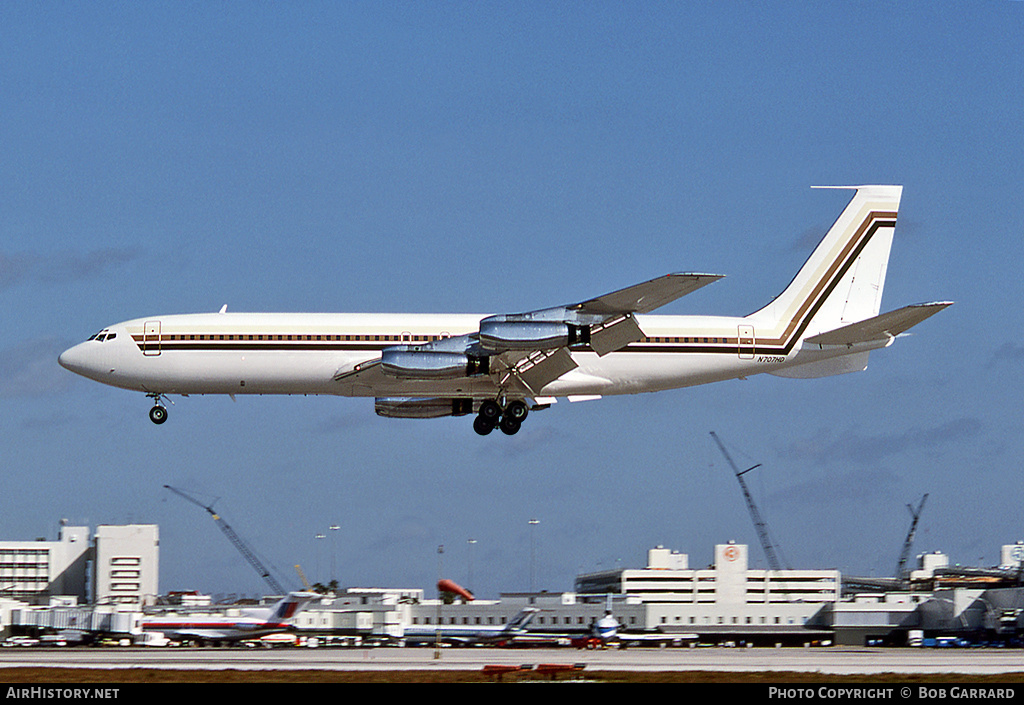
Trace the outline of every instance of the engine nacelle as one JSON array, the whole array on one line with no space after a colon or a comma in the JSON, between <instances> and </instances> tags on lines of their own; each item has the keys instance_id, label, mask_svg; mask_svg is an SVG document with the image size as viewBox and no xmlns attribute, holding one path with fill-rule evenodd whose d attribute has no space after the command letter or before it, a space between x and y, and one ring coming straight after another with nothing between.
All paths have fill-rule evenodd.
<instances>
[{"instance_id":1,"label":"engine nacelle","mask_svg":"<svg viewBox=\"0 0 1024 705\"><path fill-rule=\"evenodd\" d=\"M450 379L488 373L488 357L474 357L459 353L432 351L420 351L388 348L382 351L381 364L382 372L390 376L405 379Z\"/></svg>"},{"instance_id":2,"label":"engine nacelle","mask_svg":"<svg viewBox=\"0 0 1024 705\"><path fill-rule=\"evenodd\" d=\"M479 335L481 344L486 348L492 350L533 350L557 348L582 343L589 343L589 327L572 325L564 322L527 320L523 321L514 321L485 319L481 321Z\"/></svg>"},{"instance_id":3,"label":"engine nacelle","mask_svg":"<svg viewBox=\"0 0 1024 705\"><path fill-rule=\"evenodd\" d=\"M473 407L473 399L447 398L422 398L399 397L395 398L375 398L375 411L377 415L392 418L437 418L449 416L460 416L472 413Z\"/></svg>"}]
</instances>

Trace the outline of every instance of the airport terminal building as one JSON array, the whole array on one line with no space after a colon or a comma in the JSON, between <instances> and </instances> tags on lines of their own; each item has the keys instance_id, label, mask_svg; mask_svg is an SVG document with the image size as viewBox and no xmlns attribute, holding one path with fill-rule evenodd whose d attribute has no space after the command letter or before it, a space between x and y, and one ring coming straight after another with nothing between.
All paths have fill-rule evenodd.
<instances>
[{"instance_id":1,"label":"airport terminal building","mask_svg":"<svg viewBox=\"0 0 1024 705\"><path fill-rule=\"evenodd\" d=\"M499 599L444 604L437 600L385 590L348 590L320 605L309 607L295 622L300 629L316 630L318 625L337 624L343 619L336 614L339 610L362 612L361 624L377 624L376 632L401 640L407 626L419 631L432 626L488 627L507 624L525 607L540 609L530 625L530 632L542 636L584 636L592 633L595 623L609 611L625 630L678 636L682 641L800 644L831 640L833 632L826 626L815 626L812 621L825 605L839 600L841 580L838 570L749 570L747 545L732 543L715 546L716 563L705 569L693 570L688 567L688 556L659 546L649 551L647 567L580 574L573 592L502 593ZM343 620L350 625L356 621L351 616Z\"/></svg>"},{"instance_id":2,"label":"airport terminal building","mask_svg":"<svg viewBox=\"0 0 1024 705\"><path fill-rule=\"evenodd\" d=\"M854 644L900 644L947 635L973 639L1024 640L1024 543L1003 547L1001 565L993 568L950 568L948 557L937 552L920 555L918 568L893 587L846 595L839 570L766 570L749 568L749 546L732 542L716 545L712 565L691 569L688 555L659 546L648 551L647 566L579 574L572 592L503 593L498 600L446 601L428 597L422 588L347 588L311 604L294 619L295 632L306 637L343 637L352 642L412 643L436 627L501 628L528 607L536 611L528 627L531 637L559 639L593 635L597 622L609 612L625 632L669 637L669 643L745 645ZM88 527L61 524L57 540L0 542L0 632L38 635L69 628L96 634L138 637L143 614L163 611L235 614L239 605L156 605L160 533L155 525L98 526L92 535ZM272 604L278 597L266 597L263 604Z\"/></svg>"},{"instance_id":3,"label":"airport terminal building","mask_svg":"<svg viewBox=\"0 0 1024 705\"><path fill-rule=\"evenodd\" d=\"M729 640L812 640L830 637L827 633L807 626L823 604L839 601L842 574L837 570L750 570L748 545L731 543L715 545L715 563L704 569L689 569L688 556L659 546L648 551L648 566L642 569L627 569L584 574L577 577L575 587L577 595L621 595L644 605L644 619L641 628L666 632L695 632L710 638Z\"/></svg>"},{"instance_id":4,"label":"airport terminal building","mask_svg":"<svg viewBox=\"0 0 1024 705\"><path fill-rule=\"evenodd\" d=\"M57 541L0 541L0 599L14 600L33 605L44 605L59 597L64 602L139 605L154 601L158 593L159 533L157 525L99 525L92 536L89 527L68 525L61 521Z\"/></svg>"}]
</instances>

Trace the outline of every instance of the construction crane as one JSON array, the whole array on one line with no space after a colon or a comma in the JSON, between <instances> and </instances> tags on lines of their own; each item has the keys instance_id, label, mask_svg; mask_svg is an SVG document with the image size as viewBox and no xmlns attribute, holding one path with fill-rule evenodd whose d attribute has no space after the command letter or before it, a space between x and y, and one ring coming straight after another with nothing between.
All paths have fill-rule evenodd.
<instances>
[{"instance_id":1,"label":"construction crane","mask_svg":"<svg viewBox=\"0 0 1024 705\"><path fill-rule=\"evenodd\" d=\"M214 521L235 547L239 551L270 587L275 595L285 595L288 591L283 588L253 552L247 546L224 519L213 510L212 505L205 505L200 501L184 491L169 485L164 485L164 488L169 490L190 502L201 507L210 514Z\"/></svg>"},{"instance_id":2,"label":"construction crane","mask_svg":"<svg viewBox=\"0 0 1024 705\"><path fill-rule=\"evenodd\" d=\"M782 571L782 566L769 536L767 525L761 516L744 480L743 475L762 465L759 463L745 470L740 471L715 432L711 430L710 434L732 469L739 483L770 569L774 571Z\"/></svg>"},{"instance_id":3,"label":"construction crane","mask_svg":"<svg viewBox=\"0 0 1024 705\"><path fill-rule=\"evenodd\" d=\"M906 505L912 517L912 521L901 551L895 575L897 582L900 583L904 580L904 572L905 568L916 532L917 525L924 505L928 497L927 492L922 498L916 509L910 504Z\"/></svg>"}]
</instances>

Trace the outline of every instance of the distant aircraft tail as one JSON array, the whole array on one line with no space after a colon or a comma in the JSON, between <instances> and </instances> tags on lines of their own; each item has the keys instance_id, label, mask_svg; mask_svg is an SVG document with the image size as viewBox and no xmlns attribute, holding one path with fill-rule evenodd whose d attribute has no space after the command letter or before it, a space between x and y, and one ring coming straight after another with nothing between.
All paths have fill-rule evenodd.
<instances>
[{"instance_id":1,"label":"distant aircraft tail","mask_svg":"<svg viewBox=\"0 0 1024 705\"><path fill-rule=\"evenodd\" d=\"M316 593L306 592L291 592L276 603L272 609L271 614L268 621L275 622L284 622L293 618L307 606L310 602L319 597Z\"/></svg>"},{"instance_id":2,"label":"distant aircraft tail","mask_svg":"<svg viewBox=\"0 0 1024 705\"><path fill-rule=\"evenodd\" d=\"M868 185L851 187L831 187L855 189L855 195L786 289L767 306L747 317L755 329L757 351L767 354L788 354L802 339L878 316L887 266L903 186Z\"/></svg>"},{"instance_id":3,"label":"distant aircraft tail","mask_svg":"<svg viewBox=\"0 0 1024 705\"><path fill-rule=\"evenodd\" d=\"M613 597L611 593L607 593L606 598L605 615L596 621L592 626L592 635L606 641L615 638L618 634L621 625L613 615Z\"/></svg>"},{"instance_id":4,"label":"distant aircraft tail","mask_svg":"<svg viewBox=\"0 0 1024 705\"><path fill-rule=\"evenodd\" d=\"M534 618L540 611L538 608L526 607L518 613L509 622L503 631L506 633L514 633L523 630Z\"/></svg>"}]
</instances>

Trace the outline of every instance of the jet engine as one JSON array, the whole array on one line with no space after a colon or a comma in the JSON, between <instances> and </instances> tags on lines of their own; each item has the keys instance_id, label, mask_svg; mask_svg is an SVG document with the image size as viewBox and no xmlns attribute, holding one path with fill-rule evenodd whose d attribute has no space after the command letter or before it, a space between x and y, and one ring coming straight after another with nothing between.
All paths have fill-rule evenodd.
<instances>
[{"instance_id":1,"label":"jet engine","mask_svg":"<svg viewBox=\"0 0 1024 705\"><path fill-rule=\"evenodd\" d=\"M459 353L436 351L417 351L400 348L389 348L382 351L381 368L383 373L393 377L408 379L451 379L488 373L488 358L471 356Z\"/></svg>"},{"instance_id":2,"label":"jet engine","mask_svg":"<svg viewBox=\"0 0 1024 705\"><path fill-rule=\"evenodd\" d=\"M461 398L429 398L389 397L389 398L375 398L375 411L377 415L392 418L438 418L448 416L460 416L472 413L474 400Z\"/></svg>"},{"instance_id":3,"label":"jet engine","mask_svg":"<svg viewBox=\"0 0 1024 705\"><path fill-rule=\"evenodd\" d=\"M545 321L527 320L517 321L485 319L480 324L479 334L480 342L485 348L492 350L529 350L548 349L574 345L580 343L589 343L590 326L578 326L559 321Z\"/></svg>"}]
</instances>

